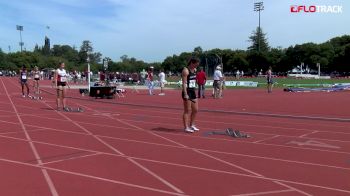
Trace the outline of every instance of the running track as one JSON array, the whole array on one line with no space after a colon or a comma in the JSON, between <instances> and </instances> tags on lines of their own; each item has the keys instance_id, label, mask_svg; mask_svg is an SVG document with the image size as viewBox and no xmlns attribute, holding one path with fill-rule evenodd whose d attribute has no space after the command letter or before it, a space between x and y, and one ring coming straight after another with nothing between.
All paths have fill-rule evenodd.
<instances>
[{"instance_id":1,"label":"running track","mask_svg":"<svg viewBox=\"0 0 350 196\"><path fill-rule=\"evenodd\" d=\"M54 111L55 103L52 89L46 89L43 101L35 101L21 98L19 84L15 79L0 77L0 170L1 174L0 195L32 196L37 195L114 195L284 195L350 195L350 129L349 92L337 93L309 93L293 94L276 91L272 94L267 94L262 90L244 90L226 91L224 100L205 99L199 103L203 111L199 114L197 124L202 130L192 135L183 133L181 119L181 102L178 91L168 91L166 97L146 96L144 90L137 94L128 93L127 97L114 100L96 100L81 96L72 90L69 95L76 98L67 100L71 106L79 106L85 109L85 113L67 113ZM204 132L224 129L230 127L252 134L251 139L235 139L222 136L207 136Z\"/></svg>"}]
</instances>

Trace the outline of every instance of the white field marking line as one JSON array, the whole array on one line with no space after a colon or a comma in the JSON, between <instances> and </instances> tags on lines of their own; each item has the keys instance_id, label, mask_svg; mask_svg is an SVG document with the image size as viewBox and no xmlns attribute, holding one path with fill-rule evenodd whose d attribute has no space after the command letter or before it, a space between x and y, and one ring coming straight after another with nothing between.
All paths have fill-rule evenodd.
<instances>
[{"instance_id":1,"label":"white field marking line","mask_svg":"<svg viewBox=\"0 0 350 196\"><path fill-rule=\"evenodd\" d=\"M100 153L106 155L118 157L121 157L130 158L143 161L156 163L175 166L188 168L206 171L210 172L226 174L233 175L242 176L261 179L265 179L269 180L270 178L256 176L247 174L230 172L229 171L225 171L213 169L205 168L194 166L185 165L174 163L160 161L142 158L115 154L96 151L72 147L53 144L42 142L34 142L36 143L43 144L60 147L72 149L79 150L83 151ZM297 184L305 186L320 188L330 190L340 191L342 192L346 191L350 194L350 190L345 190L328 187L321 186L317 185L301 183L301 182L290 181L278 179L274 179L272 180L280 181L288 183ZM18 140L26 140L16 138L6 137L8 138ZM28 163L24 163L22 164L26 164ZM34 165L32 166L36 166L38 165ZM13 160L8 160L11 161ZM23 162L18 162L21 163Z\"/></svg>"},{"instance_id":2,"label":"white field marking line","mask_svg":"<svg viewBox=\"0 0 350 196\"><path fill-rule=\"evenodd\" d=\"M2 117L16 117L16 115L12 114L8 115L0 115L0 119Z\"/></svg>"},{"instance_id":3,"label":"white field marking line","mask_svg":"<svg viewBox=\"0 0 350 196\"><path fill-rule=\"evenodd\" d=\"M26 163L0 158L0 161L17 164L27 166L44 169L47 170L58 172L66 174L70 174L70 175L83 177L101 181L108 182L112 183L140 189L147 190L155 192L163 193L167 194L174 195L184 196L184 194L176 193L163 190L155 188L147 187L145 186L128 183L116 180L113 180L105 178L95 176L91 175L84 174L76 172L69 171L53 168L46 166L41 166L33 164Z\"/></svg>"},{"instance_id":4,"label":"white field marking line","mask_svg":"<svg viewBox=\"0 0 350 196\"><path fill-rule=\"evenodd\" d=\"M119 154L124 155L123 153L118 150L101 139L88 130L87 129L76 122L72 120L67 116L55 110L55 112L67 120L71 123L78 127L82 130L87 133L87 135L91 136L101 143L108 147L109 148L113 151ZM45 104L49 107L53 109L51 106L46 103L43 104Z\"/></svg>"},{"instance_id":5,"label":"white field marking line","mask_svg":"<svg viewBox=\"0 0 350 196\"><path fill-rule=\"evenodd\" d=\"M142 169L149 174L157 179L161 182L166 185L173 190L179 193L184 194L184 192L178 188L177 187L161 177L148 169L140 164L133 160L127 159L128 160L135 165ZM96 136L85 128L76 122L72 120L67 116L63 114L56 111L57 113L77 126L82 130L83 130L87 133L92 136L97 140L115 152L121 155L125 155L125 154L115 148L100 138ZM53 108L46 103L45 103L48 107Z\"/></svg>"},{"instance_id":6,"label":"white field marking line","mask_svg":"<svg viewBox=\"0 0 350 196\"><path fill-rule=\"evenodd\" d=\"M312 134L318 133L320 131L312 131L314 132L303 134L305 135L298 136L301 138L308 136Z\"/></svg>"},{"instance_id":7,"label":"white field marking line","mask_svg":"<svg viewBox=\"0 0 350 196\"><path fill-rule=\"evenodd\" d=\"M194 151L205 156L215 160L217 161L233 167L235 167L248 173L255 175L255 176L264 177L263 175L257 173L250 170L237 165L229 162L210 155L206 153L202 152L199 150L191 149Z\"/></svg>"},{"instance_id":8,"label":"white field marking line","mask_svg":"<svg viewBox=\"0 0 350 196\"><path fill-rule=\"evenodd\" d=\"M218 119L227 119L231 120L234 119L246 121L252 122L250 121L263 122L268 122L266 121L273 122L277 122L275 121L263 119L259 120L261 119L248 118L250 119L245 118L235 117L233 116L229 118L221 116L218 117ZM304 125L310 125L310 123L292 122L289 121L291 120L282 120L285 118L280 118L281 122L288 124L295 125L293 124ZM160 110L155 110L157 109L151 111L154 112L166 114L176 114L181 115L181 113L179 112L165 112L166 109ZM349 126L336 125L332 125L326 124L323 126L339 127L343 127L347 128ZM128 108L128 110L143 111L144 113L145 109L142 109ZM153 116L159 118L166 118L168 117L160 116L150 115L148 116ZM302 121L302 119L294 119L292 120L297 120ZM111 111L109 110L103 110L103 109L100 111ZM200 113L209 113L204 111L203 111ZM124 113L127 114L133 114L131 113ZM311 120L309 119L304 119L307 120ZM341 123L345 123L347 122L343 122ZM262 116L261 118L263 118ZM276 118L278 118L277 116Z\"/></svg>"},{"instance_id":9,"label":"white field marking line","mask_svg":"<svg viewBox=\"0 0 350 196\"><path fill-rule=\"evenodd\" d=\"M23 131L11 131L13 132L8 132L0 133L0 135L4 135L18 133L23 133ZM39 128L41 129L27 130L28 133L36 132L37 131L42 131L46 129L44 128Z\"/></svg>"},{"instance_id":10,"label":"white field marking line","mask_svg":"<svg viewBox=\"0 0 350 196\"><path fill-rule=\"evenodd\" d=\"M178 193L185 194L185 193L174 185L169 182L161 177L157 174L150 170L149 169L138 162L131 158L127 158L127 160L131 161L133 163L144 170L145 171L157 179L162 182L166 185L174 190Z\"/></svg>"},{"instance_id":11,"label":"white field marking line","mask_svg":"<svg viewBox=\"0 0 350 196\"><path fill-rule=\"evenodd\" d=\"M126 119L122 119L120 120L131 122L133 122L145 124L150 124L165 125L169 125L166 123L157 122L153 122L147 121L149 122L133 120ZM300 136L293 136L277 134L269 133L263 133L251 131L247 131L250 133L253 133L261 135L268 135L275 136L277 135L285 137L300 138ZM328 141L341 142L350 142L350 141L336 140L325 139L319 138L306 138L308 139L312 139ZM215 128L212 129L209 127L206 128L212 130L216 130L221 131ZM334 134L350 134L350 133L340 133L338 132ZM320 132L324 132L322 131L317 131ZM177 126L175 127L179 127L181 126ZM333 132L329 132L327 133L331 133ZM259 127L258 124L257 127ZM308 130L311 131L313 130Z\"/></svg>"},{"instance_id":12,"label":"white field marking line","mask_svg":"<svg viewBox=\"0 0 350 196\"><path fill-rule=\"evenodd\" d=\"M258 156L243 154L228 152L204 149L196 148L192 148L190 149L197 150L221 154L236 156L241 156L245 157L262 159L269 160L285 162L290 163L295 163L299 164L317 166L322 167L326 167L336 169L349 170L350 172L350 168L339 167L337 166L314 163L307 162L297 161L282 159L267 157L262 156ZM178 148L182 148L186 149L186 147L182 147L164 144L155 143L142 141L137 140L133 140L122 138L113 137L100 135L96 135L96 136L109 139L125 141L130 142L148 144L152 145L169 147ZM87 135L89 134L78 132L69 131L55 130L50 130L52 131L63 132L76 134L83 135ZM1 137L13 139L17 139L21 140L22 139L5 136L0 136ZM34 142L39 142L40 144L40 141L36 141ZM46 144L51 145L48 143L43 143ZM53 145L57 145L55 144L50 144ZM68 147L71 148L75 148L73 147ZM28 131L31 132L33 131ZM69 146L64 146L67 147Z\"/></svg>"},{"instance_id":13,"label":"white field marking line","mask_svg":"<svg viewBox=\"0 0 350 196\"><path fill-rule=\"evenodd\" d=\"M127 160L128 160L132 163L140 168L155 178L176 192L184 194L185 193L174 185L169 182L165 179L161 177L157 174L153 172L149 169L142 165L136 161L130 158L127 158ZM77 104L81 107L83 106L81 104ZM90 109L88 108L89 107L84 106L83 107ZM111 116L107 116L107 117L112 118ZM120 153L122 154L120 155L126 155L124 154ZM91 109L89 110L91 110L94 111ZM99 113L98 111L97 113Z\"/></svg>"},{"instance_id":14,"label":"white field marking line","mask_svg":"<svg viewBox=\"0 0 350 196\"><path fill-rule=\"evenodd\" d=\"M350 154L349 152L341 151L328 150L313 148L301 147L285 145L272 144L264 143L258 143L256 144L271 146L275 146L287 148L300 149L316 151L327 152L345 154ZM164 134L180 136L189 137L194 137L200 139L212 140L221 141L229 141L231 142L232 140L225 139L219 138L211 138L198 136L186 135L182 135L174 133L162 133ZM45 127L27 124L26 125L26 126L38 128L41 128L49 130L57 131L68 132L63 130ZM121 127L110 126L106 126L90 123L80 122L80 124L90 124L103 127L121 128L123 129L134 130L136 131L136 129L127 128ZM346 142L348 141L330 140L315 138L306 138L309 139L319 140L332 141L342 142ZM250 142L239 140L235 141L237 142L244 143L252 143L254 142ZM0 121L1 122L12 124L18 124L16 123L10 122L1 120ZM147 132L149 131L147 130L143 130ZM71 132L74 133L79 133L77 132ZM291 136L289 137L293 137L294 138L295 137ZM140 131L138 128L137 130ZM284 136L287 137L289 136Z\"/></svg>"},{"instance_id":15,"label":"white field marking line","mask_svg":"<svg viewBox=\"0 0 350 196\"><path fill-rule=\"evenodd\" d=\"M269 120L249 120L241 118L236 118L232 117L234 118L230 118L230 120L235 119L245 120L250 122L252 121L265 122ZM145 117L150 116L152 116L158 118L168 118L170 117L165 117L164 115L162 116L148 115ZM290 129L294 129L296 128L290 128L290 126L286 127L277 127L275 128ZM296 123L294 124L308 125L310 124L308 123ZM146 110L138 109L129 109L132 110L144 111ZM199 120L196 122L209 122L211 121L207 121ZM161 113L170 114L175 114L172 112L173 113L168 112L163 112ZM122 112L125 114L136 115L131 113L126 113ZM220 123L229 124L231 123L220 122ZM327 125L333 127L339 127L337 126ZM341 127L349 127L347 126L338 126ZM177 118L170 118L172 119L179 119ZM289 124L293 125L293 123L288 122L290 123ZM275 127L273 126L266 126L269 127ZM302 129L296 129L298 130L304 130ZM104 111L109 111L107 110L101 110ZM272 121L270 122L274 122L276 121ZM247 125L245 124L243 123L243 125ZM222 117L217 117L220 118ZM306 129L309 130L311 129ZM217 120L216 122L218 122ZM327 126L326 124L325 126ZM153 110L152 111L153 113Z\"/></svg>"},{"instance_id":16,"label":"white field marking line","mask_svg":"<svg viewBox=\"0 0 350 196\"><path fill-rule=\"evenodd\" d=\"M172 143L177 144L177 145L186 149L189 149L197 153L205 156L220 162L230 166L233 167L237 168L248 173L253 174L258 176L262 176L261 175L254 172L250 170L229 162L223 160L205 153L198 150L193 149L173 140L163 137L155 133L146 131L146 132L150 133L155 136L163 139ZM127 125L138 129L142 131L144 131L146 130L133 124L128 123L122 120L116 119L112 117L110 117L108 118L114 119L122 123ZM84 106L87 108L89 107Z\"/></svg>"},{"instance_id":17,"label":"white field marking line","mask_svg":"<svg viewBox=\"0 0 350 196\"><path fill-rule=\"evenodd\" d=\"M43 127L45 129L54 130L56 129L54 129ZM78 134L80 133L73 132L72 133ZM59 131L63 131L61 130L56 130ZM107 137L105 136L100 136L103 137ZM64 131L62 132L66 132L68 131ZM112 138L114 137L110 137L108 138ZM200 149L203 150L205 149ZM13 124L15 124L14 122ZM35 127L34 125L33 127ZM192 135L191 137L193 137ZM229 141L228 139L227 141ZM312 150L314 150L313 148ZM327 150L326 152L328 152ZM320 166L322 166L321 164ZM177 135L178 135L178 134L177 133ZM207 138L206 137L206 139L207 139Z\"/></svg>"},{"instance_id":18,"label":"white field marking line","mask_svg":"<svg viewBox=\"0 0 350 196\"><path fill-rule=\"evenodd\" d=\"M118 128L130 130L136 130L134 129L122 127L113 126L109 125L103 125L86 122L80 121L76 121L82 124L86 124L98 126L102 127L113 128ZM315 138L309 138L309 137L306 139L310 139L326 141L338 142L345 143L349 143L350 141L336 140L331 139ZM265 133L256 132L252 131L249 131L249 133L253 133L259 135L276 136L277 136L277 134ZM231 140L220 138L215 138L199 137L197 136L195 137L202 138L216 140L220 140L233 141ZM299 138L299 136L295 136L283 135L278 134L278 136L282 137ZM180 134L169 133L165 133L168 134L178 135ZM148 131L152 132L153 131L147 130L141 130L144 131ZM220 131L219 129L211 129L214 130ZM250 143L255 143L253 142L247 142ZM179 125L178 127L180 127ZM209 127L208 129L210 129Z\"/></svg>"},{"instance_id":19,"label":"white field marking line","mask_svg":"<svg viewBox=\"0 0 350 196\"><path fill-rule=\"evenodd\" d=\"M264 142L268 140L271 140L275 138L280 137L280 135L274 135L274 136L266 138L253 142L251 143L259 143Z\"/></svg>"},{"instance_id":20,"label":"white field marking line","mask_svg":"<svg viewBox=\"0 0 350 196\"><path fill-rule=\"evenodd\" d=\"M283 190L271 191L262 192L250 193L244 194L230 195L233 196L254 196L272 194L276 194L280 193L291 192L295 190L288 189L287 190Z\"/></svg>"},{"instance_id":21,"label":"white field marking line","mask_svg":"<svg viewBox=\"0 0 350 196\"><path fill-rule=\"evenodd\" d=\"M299 189L297 189L289 185L282 183L278 181L276 181L277 184L281 184L280 185L290 189L291 190L298 192L301 194L308 196L314 196L310 194L305 192L306 191L303 191Z\"/></svg>"},{"instance_id":22,"label":"white field marking line","mask_svg":"<svg viewBox=\"0 0 350 196\"><path fill-rule=\"evenodd\" d=\"M0 78L2 84L9 100L15 113L16 113L17 117L22 129L24 132L29 144L32 151L37 161L40 166L42 163L40 156L28 132L27 131L25 126L21 118L18 113L15 105L10 97L6 87L2 79ZM42 172L47 184L48 184L50 191L53 196L57 196L59 195L53 183L51 178L48 173L47 170L43 169L41 169Z\"/></svg>"},{"instance_id":23,"label":"white field marking line","mask_svg":"<svg viewBox=\"0 0 350 196\"><path fill-rule=\"evenodd\" d=\"M0 110L0 112L10 113L11 114L16 114L14 112L6 110Z\"/></svg>"},{"instance_id":24,"label":"white field marking line","mask_svg":"<svg viewBox=\"0 0 350 196\"><path fill-rule=\"evenodd\" d=\"M266 157L262 156L258 156L243 154L228 152L217 151L213 150L203 149L191 148L191 149L204 151L206 152L222 154L234 156L239 156L251 158L263 159L268 160L285 162L290 163L295 163L299 164L316 166L323 167L331 168L335 169L348 170L350 171L350 168L339 167L337 166L329 165L314 163L298 161L289 160L276 158ZM181 147L177 146L162 144L154 143L128 139L111 137L105 136L101 136L97 135L97 136L110 139L125 141L139 143L148 144L152 145L169 147L178 148L182 148L186 149L185 147ZM57 131L60 132L67 132L75 134L79 134L86 135L86 134L79 133L67 131ZM53 144L37 141L34 142L50 145L55 145L57 144ZM17 139L22 140L18 138L9 137L0 135L0 137L8 138L13 139ZM73 147L68 147L71 148L75 148ZM69 146L65 146L63 147L67 147ZM83 149L81 150L85 150L87 149ZM91 151L94 152L96 151ZM109 153L104 153L107 154Z\"/></svg>"},{"instance_id":25,"label":"white field marking line","mask_svg":"<svg viewBox=\"0 0 350 196\"><path fill-rule=\"evenodd\" d=\"M237 173L225 171L215 170L211 170L212 171L217 171L220 173L230 174L233 175L246 177L251 178L260 179L270 181L275 181L282 182L304 186L317 188L346 193L350 193L350 190L345 190L336 188L328 187L317 185L292 181L271 178L265 177L261 177L253 175ZM76 175L95 179L99 179L99 180L112 182L127 185L132 186L134 185L122 182L98 177L79 173L75 172L68 171L52 168L46 166L42 166L16 161L11 160L2 158L0 158L0 161L2 161L20 164L34 167L43 168L49 170L57 171L59 172ZM167 165L172 165L182 167L197 169L201 169L202 168L196 167L192 167L192 166L176 164L172 163L167 163L169 164ZM162 163L167 164L166 162L155 161L139 158L131 157L129 158L148 161L158 163ZM112 156L118 156L122 157L122 155L110 154ZM174 193L173 194L182 195L184 194ZM204 170L209 171L210 171L210 169L209 170L204 168Z\"/></svg>"},{"instance_id":26,"label":"white field marking line","mask_svg":"<svg viewBox=\"0 0 350 196\"><path fill-rule=\"evenodd\" d=\"M77 156L64 159L57 160L48 162L45 162L41 165L45 165L55 163L62 162L70 160L81 159L79 158L84 158L97 155L99 155L102 153L92 153L92 154Z\"/></svg>"},{"instance_id":27,"label":"white field marking line","mask_svg":"<svg viewBox=\"0 0 350 196\"><path fill-rule=\"evenodd\" d=\"M87 133L92 136L97 140L108 147L115 152L119 154L123 154L122 155L124 154L122 153L102 140L102 139L99 138L83 127L79 124L74 121L73 121L65 115L64 115L61 113L60 113L53 109L50 105L45 102L41 101L43 103L50 108L54 110L52 111L56 111L56 113L63 117L68 121L74 124L81 129Z\"/></svg>"},{"instance_id":28,"label":"white field marking line","mask_svg":"<svg viewBox=\"0 0 350 196\"><path fill-rule=\"evenodd\" d=\"M329 150L313 148L302 147L283 145L274 144L262 143L257 143L257 145L263 145L267 146L288 148L299 149L315 151L326 152L344 154L350 154L350 152L340 151ZM182 135L174 133L162 133L165 134L179 136L189 137L193 137L199 139L211 140L222 141L228 141L232 142L232 140L219 138L211 138L199 136L186 135ZM73 133L79 134L83 133L67 131L63 130L45 127L35 125L27 124L26 125L26 126L38 128L42 128L48 130ZM128 128L111 126L106 126L94 124L93 125L105 127L119 128L136 131L142 131L142 130ZM243 143L254 144L253 142L249 142L240 140L235 140L235 142ZM18 124L16 123L0 120L0 122L11 124ZM308 138L308 139L321 140L326 140L324 139L312 138ZM91 123L79 122L81 123L79 124L93 124ZM145 130L143 131L149 132L151 132L149 130ZM107 136L97 135L102 137L106 137ZM338 141L341 142L348 142L346 141ZM334 140L329 140L332 141L336 141Z\"/></svg>"},{"instance_id":29,"label":"white field marking line","mask_svg":"<svg viewBox=\"0 0 350 196\"><path fill-rule=\"evenodd\" d=\"M282 137L299 138L302 136L293 136L277 134L267 133L263 133L259 132L249 131L249 133L253 133L259 135L266 135L274 137L280 136ZM104 127L109 127L118 128L129 129L131 128L119 127L108 125L103 125L92 123L87 122L83 121L78 121L76 120L77 123L84 124L89 124ZM31 116L39 118L54 120L57 120L67 122L68 120L54 118L39 116L37 115L28 114L20 116ZM308 137L305 139L310 139L335 142L340 142L349 143L350 141L336 140L332 139L314 138ZM350 134L350 133L341 133L337 132L334 134ZM323 132L321 131L314 131L313 133L319 132ZM255 141L251 143L260 143ZM308 133L304 135L307 135L312 133ZM133 121L136 122L141 122L139 121ZM157 123L160 124L165 124L163 123ZM105 117L109 117L111 116L107 116ZM214 128L211 130L215 130ZM137 127L134 128L138 129ZM209 128L207 129L212 129L210 128ZM81 115L80 113L79 115ZM116 116L118 116L117 114ZM180 127L179 125L178 127ZM219 129L218 131L220 131ZM212 139L214 139L213 137ZM217 139L219 139L218 137ZM271 139L273 139L272 137Z\"/></svg>"},{"instance_id":30,"label":"white field marking line","mask_svg":"<svg viewBox=\"0 0 350 196\"><path fill-rule=\"evenodd\" d=\"M137 166L142 169L146 172L154 177L159 180L170 188L174 190L179 193L183 194L185 193L174 185L170 183L145 167L135 161L136 160L129 159L128 160ZM56 111L57 113L66 119L70 122L74 124L82 130L83 130L87 133L92 136L106 146L115 152L121 155L125 155L124 154L106 142L101 139L102 138L97 137L94 135L84 127L74 121L67 116L63 114ZM47 106L53 109L51 106L44 102L41 103L43 103Z\"/></svg>"},{"instance_id":31,"label":"white field marking line","mask_svg":"<svg viewBox=\"0 0 350 196\"><path fill-rule=\"evenodd\" d=\"M282 129L289 130L306 131L315 131L326 132L330 133L328 131L316 130L312 129L308 129L290 128L282 127L272 126L258 125L246 124L238 123L234 123L234 125L238 126L236 125L251 127L266 128L282 130ZM162 125L167 123L158 122L154 122L148 121L149 122L141 121L126 119L121 119L123 120L131 122L135 122L147 124L160 124ZM219 123L222 124L233 124L231 123ZM205 122L210 123L209 121L205 121ZM350 134L350 133L346 133L346 134ZM330 132L333 133L335 132ZM202 122L204 122L203 120Z\"/></svg>"},{"instance_id":32,"label":"white field marking line","mask_svg":"<svg viewBox=\"0 0 350 196\"><path fill-rule=\"evenodd\" d=\"M343 134L349 134L350 136L350 133L342 132L338 132L326 131L310 129L300 128L281 127L273 126L254 125L244 124L239 124L235 123L235 125L240 125L244 126L257 127L274 128L281 130L282 129L296 130L303 131L315 131L329 133L338 134L336 133ZM44 117L37 115L32 115L41 118L46 118L50 119L59 120L59 119L50 118L48 117ZM123 120L126 121L131 121L135 122L146 123L146 122L132 120L126 119ZM165 124L163 123L158 123L160 122L155 123L148 120L150 124ZM215 123L226 124L231 124L229 123L221 122L217 122ZM175 119L179 119L177 118L171 118L162 116L164 117L162 118ZM199 120L198 122L210 122L208 121L204 121ZM265 134L265 133L255 132L251 132L254 133ZM144 117L152 116L153 115L148 115ZM32 114L26 114L28 116ZM270 135L275 135L273 134L268 134ZM288 135L282 135L284 136L288 136ZM293 137L291 136L289 136L289 137ZM138 116L140 115L135 115ZM95 111L97 111L96 109ZM267 134L269 133L266 133Z\"/></svg>"},{"instance_id":33,"label":"white field marking line","mask_svg":"<svg viewBox=\"0 0 350 196\"><path fill-rule=\"evenodd\" d=\"M264 176L246 168L240 166L236 164L231 163L221 159L208 154L204 152L200 152L199 150L193 150L193 149L191 150L199 154L203 155L207 157L215 160L219 162L223 163L232 167L237 168L241 170L259 177L264 177ZM141 130L145 130L144 129L133 124L128 123L122 120L111 117L108 118L112 118L120 122L139 129ZM181 147L189 148L188 147L180 143L170 139L167 139L167 141L173 141L174 143L178 143ZM285 186L284 185L282 182L276 183L275 181L271 181L277 184ZM300 190L293 187L293 189L299 192L304 192ZM152 132L154 135L159 136L158 134ZM86 108L88 108L87 106Z\"/></svg>"}]
</instances>

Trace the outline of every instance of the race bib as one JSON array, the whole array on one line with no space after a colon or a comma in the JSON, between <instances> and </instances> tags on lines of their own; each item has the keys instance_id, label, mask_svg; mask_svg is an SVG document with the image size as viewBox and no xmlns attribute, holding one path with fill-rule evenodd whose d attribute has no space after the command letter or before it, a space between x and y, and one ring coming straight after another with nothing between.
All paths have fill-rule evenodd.
<instances>
[{"instance_id":1,"label":"race bib","mask_svg":"<svg viewBox=\"0 0 350 196\"><path fill-rule=\"evenodd\" d=\"M196 88L196 80L190 80L189 83L189 88Z\"/></svg>"},{"instance_id":2,"label":"race bib","mask_svg":"<svg viewBox=\"0 0 350 196\"><path fill-rule=\"evenodd\" d=\"M22 75L21 77L23 80L27 79L27 76L26 75Z\"/></svg>"},{"instance_id":3,"label":"race bib","mask_svg":"<svg viewBox=\"0 0 350 196\"><path fill-rule=\"evenodd\" d=\"M39 78L39 75L37 74L33 77L35 78Z\"/></svg>"},{"instance_id":4,"label":"race bib","mask_svg":"<svg viewBox=\"0 0 350 196\"><path fill-rule=\"evenodd\" d=\"M60 78L60 82L66 82L67 80L65 76L63 76Z\"/></svg>"}]
</instances>

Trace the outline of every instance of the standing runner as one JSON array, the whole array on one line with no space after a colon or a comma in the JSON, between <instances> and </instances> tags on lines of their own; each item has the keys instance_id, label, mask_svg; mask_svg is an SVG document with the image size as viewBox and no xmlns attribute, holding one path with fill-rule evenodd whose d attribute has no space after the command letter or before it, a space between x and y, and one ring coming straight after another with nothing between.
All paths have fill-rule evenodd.
<instances>
[{"instance_id":1,"label":"standing runner","mask_svg":"<svg viewBox=\"0 0 350 196\"><path fill-rule=\"evenodd\" d=\"M187 67L184 68L182 72L182 88L183 86L182 94L184 109L183 117L184 129L185 132L192 133L195 131L199 131L199 129L194 124L197 112L198 112L198 103L195 90L196 86L196 75L195 70L196 68L199 64L199 59L197 58L192 57L189 61Z\"/></svg>"},{"instance_id":2,"label":"standing runner","mask_svg":"<svg viewBox=\"0 0 350 196\"><path fill-rule=\"evenodd\" d=\"M68 86L70 88L67 80L68 74L64 68L65 68L65 64L62 62L59 63L59 68L56 70L52 81L55 86L55 87L57 90L57 100L56 98L57 109L59 112L60 108L60 104L61 104L64 111L69 111L69 110L66 105L66 98L65 100L66 88Z\"/></svg>"},{"instance_id":3,"label":"standing runner","mask_svg":"<svg viewBox=\"0 0 350 196\"><path fill-rule=\"evenodd\" d=\"M266 73L267 82L268 86L267 85L268 89L268 93L272 93L273 82L272 77L272 69L270 66L268 70Z\"/></svg>"},{"instance_id":4,"label":"standing runner","mask_svg":"<svg viewBox=\"0 0 350 196\"><path fill-rule=\"evenodd\" d=\"M40 71L39 71L37 66L34 67L33 76L34 79L33 80L34 94L36 94L38 97L40 93L39 85L40 75Z\"/></svg>"},{"instance_id":5,"label":"standing runner","mask_svg":"<svg viewBox=\"0 0 350 196\"><path fill-rule=\"evenodd\" d=\"M27 69L25 65L23 65L19 75L20 75L20 81L22 89L22 97L27 97L25 96L29 97L29 87L27 82L28 78L28 73ZM24 90L24 86L26 87L27 91L27 95L25 95Z\"/></svg>"}]
</instances>

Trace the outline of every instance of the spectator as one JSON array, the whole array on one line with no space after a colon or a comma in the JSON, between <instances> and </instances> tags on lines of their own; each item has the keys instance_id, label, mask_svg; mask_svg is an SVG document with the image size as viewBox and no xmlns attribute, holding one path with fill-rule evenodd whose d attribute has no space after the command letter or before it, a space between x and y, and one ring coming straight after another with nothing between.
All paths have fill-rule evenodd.
<instances>
[{"instance_id":1,"label":"spectator","mask_svg":"<svg viewBox=\"0 0 350 196\"><path fill-rule=\"evenodd\" d=\"M155 95L153 91L154 87L154 76L153 72L154 68L155 67L151 66L148 71L147 78L148 87L149 91L149 95Z\"/></svg>"},{"instance_id":2,"label":"spectator","mask_svg":"<svg viewBox=\"0 0 350 196\"><path fill-rule=\"evenodd\" d=\"M197 77L198 93L198 98L205 98L205 89L206 79L207 81L206 75L202 67L199 67L199 72L197 74L196 79Z\"/></svg>"},{"instance_id":3,"label":"spectator","mask_svg":"<svg viewBox=\"0 0 350 196\"><path fill-rule=\"evenodd\" d=\"M236 79L239 80L240 76L240 71L238 69L236 72Z\"/></svg>"},{"instance_id":4,"label":"spectator","mask_svg":"<svg viewBox=\"0 0 350 196\"><path fill-rule=\"evenodd\" d=\"M221 86L222 88L221 84L223 80L223 76L221 70L222 69L220 65L216 67L216 71L214 73L214 81L213 85L214 89L214 97L215 99L220 98L221 98Z\"/></svg>"},{"instance_id":5,"label":"spectator","mask_svg":"<svg viewBox=\"0 0 350 196\"><path fill-rule=\"evenodd\" d=\"M162 96L166 95L165 94L164 91L165 83L166 83L164 70L162 69L161 68L159 75L157 76L159 76L161 91L159 95Z\"/></svg>"}]
</instances>

